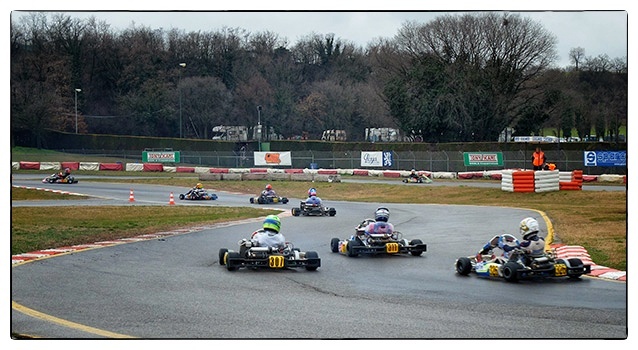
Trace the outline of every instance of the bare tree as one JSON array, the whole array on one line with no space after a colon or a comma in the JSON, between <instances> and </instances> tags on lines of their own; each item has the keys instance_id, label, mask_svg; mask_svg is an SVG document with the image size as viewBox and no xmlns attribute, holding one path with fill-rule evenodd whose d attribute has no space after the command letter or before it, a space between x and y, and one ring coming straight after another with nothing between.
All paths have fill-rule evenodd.
<instances>
[{"instance_id":1,"label":"bare tree","mask_svg":"<svg viewBox=\"0 0 638 350\"><path fill-rule=\"evenodd\" d=\"M579 70L580 64L585 58L585 49L581 47L575 47L577 48L572 48L569 53L569 58L571 63L574 64L576 70Z\"/></svg>"}]
</instances>

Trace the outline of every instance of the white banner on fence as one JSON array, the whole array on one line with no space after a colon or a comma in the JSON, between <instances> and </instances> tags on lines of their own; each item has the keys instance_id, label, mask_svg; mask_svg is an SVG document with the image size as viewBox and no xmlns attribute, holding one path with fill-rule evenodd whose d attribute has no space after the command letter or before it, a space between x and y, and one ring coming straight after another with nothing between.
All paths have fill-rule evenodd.
<instances>
[{"instance_id":1,"label":"white banner on fence","mask_svg":"<svg viewBox=\"0 0 638 350\"><path fill-rule=\"evenodd\" d=\"M361 154L361 166L364 167L379 167L383 166L383 152L378 151L376 152L366 152L362 151Z\"/></svg>"},{"instance_id":2,"label":"white banner on fence","mask_svg":"<svg viewBox=\"0 0 638 350\"><path fill-rule=\"evenodd\" d=\"M291 152L254 152L254 160L255 166L261 166L265 165L274 166L292 166L291 157Z\"/></svg>"}]
</instances>

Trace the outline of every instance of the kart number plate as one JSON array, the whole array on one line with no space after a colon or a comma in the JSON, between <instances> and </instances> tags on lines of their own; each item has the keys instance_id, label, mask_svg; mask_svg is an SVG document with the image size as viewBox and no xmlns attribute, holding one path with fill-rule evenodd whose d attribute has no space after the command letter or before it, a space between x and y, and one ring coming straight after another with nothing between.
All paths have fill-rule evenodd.
<instances>
[{"instance_id":1,"label":"kart number plate","mask_svg":"<svg viewBox=\"0 0 638 350\"><path fill-rule=\"evenodd\" d=\"M561 277L562 276L566 276L567 274L567 266L564 264L555 264L555 276Z\"/></svg>"},{"instance_id":2,"label":"kart number plate","mask_svg":"<svg viewBox=\"0 0 638 350\"><path fill-rule=\"evenodd\" d=\"M275 256L269 256L269 267L272 268L283 268L284 266L284 257L282 256L277 256L279 255Z\"/></svg>"},{"instance_id":3,"label":"kart number plate","mask_svg":"<svg viewBox=\"0 0 638 350\"><path fill-rule=\"evenodd\" d=\"M499 276L498 269L498 264L490 264L488 268L489 272L489 275L495 277Z\"/></svg>"},{"instance_id":4,"label":"kart number plate","mask_svg":"<svg viewBox=\"0 0 638 350\"><path fill-rule=\"evenodd\" d=\"M387 243L386 246L386 252L389 253L398 253L399 251L399 244L397 243Z\"/></svg>"},{"instance_id":5,"label":"kart number plate","mask_svg":"<svg viewBox=\"0 0 638 350\"><path fill-rule=\"evenodd\" d=\"M276 198L272 198L272 200L275 204L276 203L280 200L279 199L275 197Z\"/></svg>"}]
</instances>

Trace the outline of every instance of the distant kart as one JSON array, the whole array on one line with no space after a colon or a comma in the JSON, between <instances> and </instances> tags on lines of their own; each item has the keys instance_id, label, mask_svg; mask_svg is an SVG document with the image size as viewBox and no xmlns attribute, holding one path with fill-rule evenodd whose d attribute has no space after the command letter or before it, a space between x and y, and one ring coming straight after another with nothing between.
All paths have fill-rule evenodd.
<instances>
[{"instance_id":1,"label":"distant kart","mask_svg":"<svg viewBox=\"0 0 638 350\"><path fill-rule=\"evenodd\" d=\"M208 191L203 191L198 193L191 190L184 194L180 194L179 197L180 200L214 200L219 199L217 195L213 193L212 194L207 192Z\"/></svg>"},{"instance_id":2,"label":"distant kart","mask_svg":"<svg viewBox=\"0 0 638 350\"><path fill-rule=\"evenodd\" d=\"M365 233L365 227L370 223L375 221L371 219L366 219L355 228L355 235L348 239L332 238L330 245L332 252L346 255L350 257L355 257L359 255L368 255L387 254L391 255L400 254L410 254L413 256L420 256L427 251L427 245L423 243L420 239L414 239L410 241L403 239L401 232L395 231L391 234L369 234Z\"/></svg>"},{"instance_id":3,"label":"distant kart","mask_svg":"<svg viewBox=\"0 0 638 350\"><path fill-rule=\"evenodd\" d=\"M576 279L583 275L591 272L591 266L583 263L581 259L576 258L562 259L555 259L552 254L547 253L539 256L530 256L521 249L515 249L511 254L509 259L499 258L495 258L491 255L471 256L458 258L455 263L456 272L461 275L468 275L472 273L482 277L487 277L502 278L509 282L514 282L522 279L564 277Z\"/></svg>"},{"instance_id":4,"label":"distant kart","mask_svg":"<svg viewBox=\"0 0 638 350\"><path fill-rule=\"evenodd\" d=\"M308 203L305 201L300 201L300 206L292 208L291 212L293 216L336 216L336 209L331 207L325 207L321 204L312 203Z\"/></svg>"},{"instance_id":5,"label":"distant kart","mask_svg":"<svg viewBox=\"0 0 638 350\"><path fill-rule=\"evenodd\" d=\"M274 196L259 195L259 196L250 198L250 203L253 204L257 203L258 204L276 204L280 203L285 204L289 202L288 198L284 197Z\"/></svg>"},{"instance_id":6,"label":"distant kart","mask_svg":"<svg viewBox=\"0 0 638 350\"><path fill-rule=\"evenodd\" d=\"M403 179L402 181L405 183L432 183L433 181L429 177L422 175L421 174L418 178L412 177L408 177Z\"/></svg>"},{"instance_id":7,"label":"distant kart","mask_svg":"<svg viewBox=\"0 0 638 350\"><path fill-rule=\"evenodd\" d=\"M252 246L249 240L241 240L239 243L240 247L238 252L222 248L219 251L219 264L226 267L228 271L234 271L240 268L271 269L304 268L309 271L315 271L320 267L321 261L316 251L303 252L299 249L294 247L291 242L286 242L286 246L282 249L267 247Z\"/></svg>"},{"instance_id":8,"label":"distant kart","mask_svg":"<svg viewBox=\"0 0 638 350\"><path fill-rule=\"evenodd\" d=\"M58 174L52 174L42 180L42 183L60 183L71 184L79 182L71 175L69 175L64 178L59 177Z\"/></svg>"}]
</instances>

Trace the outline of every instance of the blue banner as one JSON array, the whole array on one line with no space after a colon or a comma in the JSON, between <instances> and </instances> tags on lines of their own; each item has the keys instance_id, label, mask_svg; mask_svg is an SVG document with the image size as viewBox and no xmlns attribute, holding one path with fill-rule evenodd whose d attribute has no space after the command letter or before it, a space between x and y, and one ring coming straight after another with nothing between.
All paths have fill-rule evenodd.
<instances>
[{"instance_id":1,"label":"blue banner","mask_svg":"<svg viewBox=\"0 0 638 350\"><path fill-rule=\"evenodd\" d=\"M390 151L384 151L383 154L383 166L386 167L392 167L393 165L393 161L392 152Z\"/></svg>"},{"instance_id":2,"label":"blue banner","mask_svg":"<svg viewBox=\"0 0 638 350\"><path fill-rule=\"evenodd\" d=\"M584 151L584 166L596 166L600 167L613 166L626 166L626 151Z\"/></svg>"}]
</instances>

